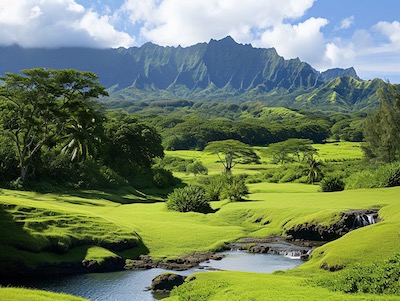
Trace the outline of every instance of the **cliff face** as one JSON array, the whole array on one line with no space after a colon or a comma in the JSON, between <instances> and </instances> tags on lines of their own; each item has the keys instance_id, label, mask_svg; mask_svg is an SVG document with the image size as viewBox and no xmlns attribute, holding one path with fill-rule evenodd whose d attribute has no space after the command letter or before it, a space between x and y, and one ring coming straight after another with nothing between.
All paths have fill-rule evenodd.
<instances>
[{"instance_id":1,"label":"cliff face","mask_svg":"<svg viewBox=\"0 0 400 301\"><path fill-rule=\"evenodd\" d=\"M148 42L140 47L109 49L68 48L54 49L24 49L17 46L0 47L0 74L7 72L18 72L22 69L41 67L58 69L71 68L98 73L101 84L111 89L111 99L121 99L127 101L165 99L220 100L235 98L245 100L263 100L270 105L280 105L296 107L316 107L321 102L329 106L338 103L346 106L365 101L368 105L375 102L376 90L359 79L354 68L342 69L333 69L320 73L308 64L297 59L286 60L278 55L275 49L254 48L250 45L237 44L230 36L218 41L214 40L188 47L163 47ZM355 93L344 91L338 92L338 80L344 82L341 86L346 86Z\"/></svg>"},{"instance_id":2,"label":"cliff face","mask_svg":"<svg viewBox=\"0 0 400 301\"><path fill-rule=\"evenodd\" d=\"M319 75L311 66L297 59L291 60L285 60L276 53L275 49L262 49L236 43L230 36L218 41L212 40L208 43L204 43L185 48L179 47L162 47L148 42L139 48L135 47L127 49L98 49L76 48L48 49L24 49L16 46L0 48L0 74L7 71L16 72L22 69L37 67L56 68L71 68L92 71L98 74L103 85L110 87L116 85L121 89L136 84L137 87L151 85L158 89L166 89L172 85L182 85L189 89L204 89L211 84L220 89L228 85L232 88L243 92L263 84L267 90L281 87L287 89L295 89L301 87L312 87L328 79L332 79L341 75L341 69Z\"/></svg>"}]
</instances>

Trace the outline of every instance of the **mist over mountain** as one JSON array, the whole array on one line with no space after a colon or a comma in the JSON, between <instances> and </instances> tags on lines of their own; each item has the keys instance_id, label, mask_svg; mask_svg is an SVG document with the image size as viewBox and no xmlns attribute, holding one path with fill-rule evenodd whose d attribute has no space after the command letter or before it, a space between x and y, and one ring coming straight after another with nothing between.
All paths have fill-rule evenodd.
<instances>
[{"instance_id":1,"label":"mist over mountain","mask_svg":"<svg viewBox=\"0 0 400 301\"><path fill-rule=\"evenodd\" d=\"M169 100L238 101L256 100L263 101L266 105L319 110L350 111L367 109L375 106L377 102L376 90L383 80L364 81L359 78L354 68L343 69L335 68L321 73L308 64L297 59L286 60L277 54L275 49L255 48L249 44L238 44L229 36L221 40L212 40L208 43L201 43L188 47L163 47L148 42L140 47L108 49L71 48L49 49L25 49L18 46L0 47L0 74L7 72L18 72L22 69L41 67L57 69L70 68L86 71L92 71L98 74L101 84L110 89L110 98L105 101L115 107L121 106L126 107L130 104L142 101Z\"/></svg>"}]
</instances>

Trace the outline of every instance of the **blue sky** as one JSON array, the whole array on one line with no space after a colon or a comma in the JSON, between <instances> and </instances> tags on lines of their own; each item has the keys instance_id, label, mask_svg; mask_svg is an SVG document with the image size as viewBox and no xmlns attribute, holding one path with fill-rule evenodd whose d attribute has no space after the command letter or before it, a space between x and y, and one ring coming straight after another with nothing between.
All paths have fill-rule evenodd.
<instances>
[{"instance_id":1,"label":"blue sky","mask_svg":"<svg viewBox=\"0 0 400 301\"><path fill-rule=\"evenodd\" d=\"M22 1L8 0L0 0L0 44L5 45L19 44L24 47L50 47L77 46L102 48L139 46L148 41L161 45L176 46L180 45L184 47L230 35L239 43L250 43L255 47L275 47L280 55L288 59L298 57L320 71L335 67L346 68L353 65L361 78L370 79L377 77L389 80L394 83L400 83L400 0L220 0L26 0Z\"/></svg>"}]
</instances>

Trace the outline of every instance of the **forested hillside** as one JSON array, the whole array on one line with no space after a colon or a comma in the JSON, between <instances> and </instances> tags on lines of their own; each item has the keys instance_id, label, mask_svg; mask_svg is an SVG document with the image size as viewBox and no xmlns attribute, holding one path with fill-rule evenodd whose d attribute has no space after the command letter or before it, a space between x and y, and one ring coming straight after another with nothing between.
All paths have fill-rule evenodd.
<instances>
[{"instance_id":1,"label":"forested hillside","mask_svg":"<svg viewBox=\"0 0 400 301\"><path fill-rule=\"evenodd\" d=\"M230 36L218 41L214 40L188 47L163 47L148 42L140 47L109 49L70 48L50 49L25 49L15 46L0 48L0 75L9 72L18 72L22 69L38 67L57 69L73 68L78 70L95 72L99 77L100 83L109 89L110 97L103 100L107 105L117 109L122 107L131 111L159 100L190 101L212 101L240 103L244 101L260 101L269 106L277 106L301 109L347 112L372 109L377 106L378 100L376 92L383 81L378 79L370 82L361 80L357 75L354 68L342 69L335 68L321 73L308 64L297 59L286 60L273 49L256 48L249 44L238 44Z\"/></svg>"}]
</instances>

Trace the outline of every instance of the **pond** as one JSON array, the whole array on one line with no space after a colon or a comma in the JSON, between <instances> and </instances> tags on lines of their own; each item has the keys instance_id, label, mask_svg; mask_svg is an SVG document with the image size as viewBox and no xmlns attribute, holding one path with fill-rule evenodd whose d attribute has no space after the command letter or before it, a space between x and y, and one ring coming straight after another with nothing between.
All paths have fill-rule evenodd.
<instances>
[{"instance_id":1,"label":"pond","mask_svg":"<svg viewBox=\"0 0 400 301\"><path fill-rule=\"evenodd\" d=\"M80 296L95 301L151 301L160 299L165 296L154 294L147 289L151 284L152 279L158 275L168 271L166 269L154 269L139 271L126 271L107 273L99 273L70 276L44 278L26 281L22 285L26 287L36 288L56 292L62 292L73 295ZM213 260L200 264L201 268L175 272L178 274L187 276L197 272L204 272L210 270L231 270L264 273L270 273L277 270L286 270L300 265L303 261L296 259L292 259L280 255L264 254L256 254L240 251L228 251L221 253L227 256L219 261Z\"/></svg>"}]
</instances>

